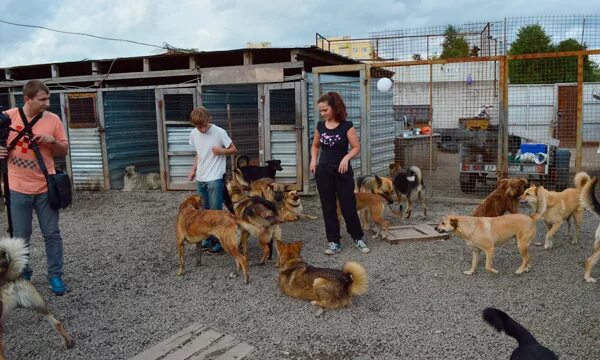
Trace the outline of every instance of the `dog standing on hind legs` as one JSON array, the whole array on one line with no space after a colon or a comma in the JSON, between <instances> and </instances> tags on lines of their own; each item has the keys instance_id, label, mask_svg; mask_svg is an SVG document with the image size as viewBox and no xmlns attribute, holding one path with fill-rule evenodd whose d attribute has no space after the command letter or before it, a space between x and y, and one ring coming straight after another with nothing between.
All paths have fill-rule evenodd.
<instances>
[{"instance_id":1,"label":"dog standing on hind legs","mask_svg":"<svg viewBox=\"0 0 600 360\"><path fill-rule=\"evenodd\" d=\"M62 323L55 318L50 312L44 301L30 281L21 279L21 273L28 260L28 250L24 240L17 238L5 238L0 241L0 269L1 297L2 306L0 312L1 316L0 323L0 360L4 360L3 331L3 322L6 316L13 310L18 307L34 310L43 316L63 339L67 348L73 348L74 342L66 331Z\"/></svg>"}]
</instances>

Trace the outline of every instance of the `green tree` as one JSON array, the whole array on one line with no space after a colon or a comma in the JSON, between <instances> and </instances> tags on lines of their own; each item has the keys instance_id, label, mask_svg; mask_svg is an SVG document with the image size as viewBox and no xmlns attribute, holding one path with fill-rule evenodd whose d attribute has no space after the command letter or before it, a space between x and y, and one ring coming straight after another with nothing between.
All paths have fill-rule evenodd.
<instances>
[{"instance_id":1,"label":"green tree","mask_svg":"<svg viewBox=\"0 0 600 360\"><path fill-rule=\"evenodd\" d=\"M444 33L445 38L442 44L442 53L440 56L441 59L459 58L465 58L469 56L469 46L467 42L462 35L459 34L456 28L449 24Z\"/></svg>"}]
</instances>

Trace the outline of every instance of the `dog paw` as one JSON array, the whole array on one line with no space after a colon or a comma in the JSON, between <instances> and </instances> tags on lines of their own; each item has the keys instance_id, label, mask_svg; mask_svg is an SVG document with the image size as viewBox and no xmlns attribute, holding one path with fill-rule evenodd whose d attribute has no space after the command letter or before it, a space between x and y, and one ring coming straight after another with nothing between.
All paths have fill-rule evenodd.
<instances>
[{"instance_id":1,"label":"dog paw","mask_svg":"<svg viewBox=\"0 0 600 360\"><path fill-rule=\"evenodd\" d=\"M553 246L553 244L551 243L547 244L545 244L544 247L545 250L548 250L552 248Z\"/></svg>"},{"instance_id":2,"label":"dog paw","mask_svg":"<svg viewBox=\"0 0 600 360\"><path fill-rule=\"evenodd\" d=\"M75 343L74 340L69 338L69 339L65 341L65 346L69 349L73 348Z\"/></svg>"},{"instance_id":3,"label":"dog paw","mask_svg":"<svg viewBox=\"0 0 600 360\"><path fill-rule=\"evenodd\" d=\"M471 275L475 272L472 270L466 270L468 271L464 271L463 273L470 276Z\"/></svg>"},{"instance_id":4,"label":"dog paw","mask_svg":"<svg viewBox=\"0 0 600 360\"><path fill-rule=\"evenodd\" d=\"M585 276L585 281L589 283L594 283L598 281L595 278L587 276L586 278Z\"/></svg>"},{"instance_id":5,"label":"dog paw","mask_svg":"<svg viewBox=\"0 0 600 360\"><path fill-rule=\"evenodd\" d=\"M498 271L497 270L493 268L490 268L485 270L487 271L494 274L498 274Z\"/></svg>"},{"instance_id":6,"label":"dog paw","mask_svg":"<svg viewBox=\"0 0 600 360\"><path fill-rule=\"evenodd\" d=\"M543 244L540 242L533 242L533 244L537 246L541 246Z\"/></svg>"},{"instance_id":7,"label":"dog paw","mask_svg":"<svg viewBox=\"0 0 600 360\"><path fill-rule=\"evenodd\" d=\"M180 269L176 274L178 276L182 276L184 274L184 270Z\"/></svg>"},{"instance_id":8,"label":"dog paw","mask_svg":"<svg viewBox=\"0 0 600 360\"><path fill-rule=\"evenodd\" d=\"M229 274L229 278L232 279L234 279L238 277L239 275L237 273L233 272Z\"/></svg>"}]
</instances>

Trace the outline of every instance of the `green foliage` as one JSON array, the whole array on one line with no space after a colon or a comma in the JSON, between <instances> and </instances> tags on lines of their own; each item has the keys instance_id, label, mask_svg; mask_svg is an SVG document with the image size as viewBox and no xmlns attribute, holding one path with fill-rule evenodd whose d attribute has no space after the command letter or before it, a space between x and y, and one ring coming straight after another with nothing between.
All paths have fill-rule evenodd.
<instances>
[{"instance_id":1,"label":"green foliage","mask_svg":"<svg viewBox=\"0 0 600 360\"><path fill-rule=\"evenodd\" d=\"M441 59L459 58L465 58L469 56L469 46L467 42L462 35L460 35L456 29L452 25L448 25L444 33L445 38L442 44L442 53L440 56Z\"/></svg>"}]
</instances>

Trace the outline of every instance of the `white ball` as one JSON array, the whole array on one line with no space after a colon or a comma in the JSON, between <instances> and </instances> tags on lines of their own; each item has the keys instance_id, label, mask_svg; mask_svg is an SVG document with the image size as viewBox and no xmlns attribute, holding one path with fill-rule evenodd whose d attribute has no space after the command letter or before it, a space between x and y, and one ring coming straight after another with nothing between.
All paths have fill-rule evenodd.
<instances>
[{"instance_id":1,"label":"white ball","mask_svg":"<svg viewBox=\"0 0 600 360\"><path fill-rule=\"evenodd\" d=\"M392 80L388 78L382 78L378 80L377 85L378 90L382 92L386 92L390 90L392 86Z\"/></svg>"}]
</instances>

